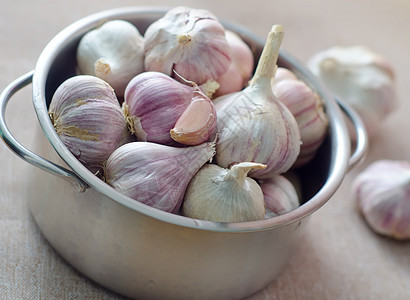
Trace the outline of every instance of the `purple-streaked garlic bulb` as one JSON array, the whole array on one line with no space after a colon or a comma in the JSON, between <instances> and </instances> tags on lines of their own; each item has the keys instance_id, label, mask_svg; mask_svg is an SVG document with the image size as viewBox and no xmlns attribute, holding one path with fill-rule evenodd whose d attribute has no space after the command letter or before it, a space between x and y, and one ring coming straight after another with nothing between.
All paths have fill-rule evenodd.
<instances>
[{"instance_id":1,"label":"purple-streaked garlic bulb","mask_svg":"<svg viewBox=\"0 0 410 300\"><path fill-rule=\"evenodd\" d=\"M327 132L328 124L328 120L323 108L321 99L307 84L288 73L292 71L282 68L278 68L277 72L278 76L278 80L274 79L272 83L273 92L278 99L289 109L295 118L298 124L302 143L299 155L293 167L299 167L307 164L315 156L317 151L322 144Z\"/></svg>"},{"instance_id":2,"label":"purple-streaked garlic bulb","mask_svg":"<svg viewBox=\"0 0 410 300\"><path fill-rule=\"evenodd\" d=\"M170 76L174 76L174 71L187 80L192 81L199 85L204 83L209 80L214 80L227 71L231 60L230 55L230 49L225 37L225 29L211 12L203 9L194 9L180 6L171 9L161 18L150 25L147 29L144 35L145 43L145 67L146 71L158 71L166 74Z\"/></svg>"},{"instance_id":3,"label":"purple-streaked garlic bulb","mask_svg":"<svg viewBox=\"0 0 410 300\"><path fill-rule=\"evenodd\" d=\"M63 82L57 89L52 98L49 109L49 114L55 129L61 140L74 156L92 172L98 171L110 154L124 142L127 135L127 125L119 103L115 94L111 86L101 79L94 76L84 75L79 75L70 78Z\"/></svg>"},{"instance_id":4,"label":"purple-streaked garlic bulb","mask_svg":"<svg viewBox=\"0 0 410 300\"><path fill-rule=\"evenodd\" d=\"M393 68L386 58L368 48L361 46L335 46L317 53L309 60L308 65L309 69L321 80L328 89L338 97L351 105L358 113L361 116L370 138L376 136L382 120L393 111L396 106L395 83L395 78Z\"/></svg>"},{"instance_id":5,"label":"purple-streaked garlic bulb","mask_svg":"<svg viewBox=\"0 0 410 300\"><path fill-rule=\"evenodd\" d=\"M178 213L187 187L190 181L201 167L206 163L211 160L215 152L214 145L212 142L190 147L175 147L146 142L132 142L124 145L115 150L108 159L105 166L105 179L107 183L119 192L142 203L167 212Z\"/></svg>"},{"instance_id":6,"label":"purple-streaked garlic bulb","mask_svg":"<svg viewBox=\"0 0 410 300\"><path fill-rule=\"evenodd\" d=\"M289 212L295 209L300 206L299 200L299 196L294 185L293 186L292 182L282 175L276 175L272 177L261 181L259 183L263 193L266 206L266 216L268 218L284 214Z\"/></svg>"},{"instance_id":7,"label":"purple-streaked garlic bulb","mask_svg":"<svg viewBox=\"0 0 410 300\"><path fill-rule=\"evenodd\" d=\"M379 160L370 164L367 168L360 172L353 182L353 192L356 198L360 212L371 229L380 234L400 240L406 240L410 239L410 162L401 160Z\"/></svg>"},{"instance_id":8,"label":"purple-streaked garlic bulb","mask_svg":"<svg viewBox=\"0 0 410 300\"><path fill-rule=\"evenodd\" d=\"M166 145L177 145L177 142L182 144L195 145L200 144L206 141L215 133L216 127L216 115L214 106L212 102L201 90L198 86L183 84L176 80L162 73L153 71L139 74L131 80L126 89L124 98L123 109L126 116L132 133L141 141L153 142Z\"/></svg>"},{"instance_id":9,"label":"purple-streaked garlic bulb","mask_svg":"<svg viewBox=\"0 0 410 300\"><path fill-rule=\"evenodd\" d=\"M265 205L262 190L256 181L246 176L251 169L263 169L267 167L262 164L247 162L243 162L233 166L229 169L222 168L214 164L208 164L203 166L193 178L189 184L184 199L182 209L183 215L192 218L217 222L241 222L259 220L265 219Z\"/></svg>"},{"instance_id":10,"label":"purple-streaked garlic bulb","mask_svg":"<svg viewBox=\"0 0 410 300\"><path fill-rule=\"evenodd\" d=\"M243 89L246 85L249 79L251 78L254 66L254 57L252 51L247 44L243 41L239 35L229 30L226 30L225 33L226 38L231 50L231 62L229 67L227 71L216 80L220 86L215 95L215 97L220 96L234 92L237 92Z\"/></svg>"},{"instance_id":11,"label":"purple-streaked garlic bulb","mask_svg":"<svg viewBox=\"0 0 410 300\"><path fill-rule=\"evenodd\" d=\"M111 20L85 34L80 41L77 50L77 60L79 69L82 74L93 75L98 77L104 80L112 86L118 97L122 97L126 86L131 79L138 74L144 71L144 42L143 38L136 27L129 22L122 20Z\"/></svg>"},{"instance_id":12,"label":"purple-streaked garlic bulb","mask_svg":"<svg viewBox=\"0 0 410 300\"><path fill-rule=\"evenodd\" d=\"M300 135L297 123L289 109L274 96L271 86L271 81L274 76L278 54L283 35L283 28L279 25L274 25L269 35L254 76L250 82L249 86L239 92L226 95L214 99L215 106L217 111L217 127L218 137L216 149L215 162L226 169L237 163L251 161L267 165L267 169L254 170L250 171L249 177L262 178L286 172L294 163L300 151Z\"/></svg>"}]
</instances>

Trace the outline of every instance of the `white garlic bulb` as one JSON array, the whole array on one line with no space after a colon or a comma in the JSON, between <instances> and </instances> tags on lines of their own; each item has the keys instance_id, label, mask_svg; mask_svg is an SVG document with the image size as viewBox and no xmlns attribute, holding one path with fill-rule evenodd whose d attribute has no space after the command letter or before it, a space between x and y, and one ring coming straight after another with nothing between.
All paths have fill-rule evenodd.
<instances>
[{"instance_id":1,"label":"white garlic bulb","mask_svg":"<svg viewBox=\"0 0 410 300\"><path fill-rule=\"evenodd\" d=\"M231 51L231 62L229 67L227 71L216 80L220 86L216 92L215 97L221 96L230 93L239 91L245 87L249 79L251 78L254 66L254 57L252 51L249 46L245 43L239 35L229 30L225 30L225 35Z\"/></svg>"},{"instance_id":2,"label":"white garlic bulb","mask_svg":"<svg viewBox=\"0 0 410 300\"><path fill-rule=\"evenodd\" d=\"M82 74L93 75L98 77L109 83L113 88L118 97L122 97L126 86L131 79L136 75L144 71L144 42L143 38L136 27L129 22L122 20L112 20L103 24L102 26L88 32L81 39L77 49L77 56L78 66Z\"/></svg>"},{"instance_id":3,"label":"white garlic bulb","mask_svg":"<svg viewBox=\"0 0 410 300\"><path fill-rule=\"evenodd\" d=\"M144 204L148 205L167 212L178 213L183 199L186 188L192 178L196 173L206 162L211 160L215 152L215 143L205 143L197 146L185 147L173 147L147 142L133 142L124 145L115 150L107 160L105 167L105 181L117 191Z\"/></svg>"},{"instance_id":4,"label":"white garlic bulb","mask_svg":"<svg viewBox=\"0 0 410 300\"><path fill-rule=\"evenodd\" d=\"M256 181L246 175L252 169L262 169L267 167L263 164L244 162L233 166L228 170L213 164L204 165L192 179L186 191L182 207L182 212L184 216L204 220L219 222L240 222L258 220L264 219L265 213L265 207L262 190Z\"/></svg>"},{"instance_id":5,"label":"white garlic bulb","mask_svg":"<svg viewBox=\"0 0 410 300\"><path fill-rule=\"evenodd\" d=\"M121 145L129 140L129 134L124 116L119 103L113 90L110 85L101 79L94 76L84 75L77 75L66 80L56 90L52 98L49 109L49 114L57 133L61 140L74 156L92 172L100 170L104 162L113 151Z\"/></svg>"},{"instance_id":6,"label":"white garlic bulb","mask_svg":"<svg viewBox=\"0 0 410 300\"><path fill-rule=\"evenodd\" d=\"M217 127L218 137L216 149L215 162L224 168L228 168L236 163L250 161L265 164L268 168L250 171L250 176L259 179L286 172L294 163L299 155L301 142L298 125L294 117L287 107L274 96L271 86L271 81L274 76L280 46L283 36L283 27L275 24L270 32L255 73L248 87L239 92L226 95L214 99L217 115Z\"/></svg>"},{"instance_id":7,"label":"white garlic bulb","mask_svg":"<svg viewBox=\"0 0 410 300\"><path fill-rule=\"evenodd\" d=\"M230 49L225 37L225 29L211 12L203 9L194 9L180 6L170 9L164 16L150 25L147 29L144 35L145 43L145 67L146 71L158 71L174 77L174 71L187 80L192 81L199 85L204 83L209 80L214 80L227 71L231 60L230 55Z\"/></svg>"},{"instance_id":8,"label":"white garlic bulb","mask_svg":"<svg viewBox=\"0 0 410 300\"><path fill-rule=\"evenodd\" d=\"M278 68L275 78L272 82L272 88L275 95L291 112L295 118L299 128L302 143L299 155L293 167L300 167L306 164L312 160L323 141L326 135L328 126L328 118L324 111L320 97L305 83L297 78L291 71L284 68Z\"/></svg>"},{"instance_id":9,"label":"white garlic bulb","mask_svg":"<svg viewBox=\"0 0 410 300\"><path fill-rule=\"evenodd\" d=\"M266 206L266 217L272 217L284 214L291 211L295 209L300 206L298 193L295 187L292 182L282 175L276 175L268 179L262 180L259 183L264 195L264 198Z\"/></svg>"},{"instance_id":10,"label":"white garlic bulb","mask_svg":"<svg viewBox=\"0 0 410 300\"><path fill-rule=\"evenodd\" d=\"M332 47L316 54L309 60L308 65L309 69L324 83L326 87L338 97L351 105L358 113L361 117L367 130L369 137L373 137L377 134L381 121L395 108L396 100L395 93L393 68L385 58L369 49L361 46L341 46L337 47Z\"/></svg>"},{"instance_id":11,"label":"white garlic bulb","mask_svg":"<svg viewBox=\"0 0 410 300\"><path fill-rule=\"evenodd\" d=\"M379 160L371 164L354 179L353 186L353 192L356 197L360 211L369 225L375 232L401 240L406 239L410 239L410 162L406 161L392 160Z\"/></svg>"}]
</instances>

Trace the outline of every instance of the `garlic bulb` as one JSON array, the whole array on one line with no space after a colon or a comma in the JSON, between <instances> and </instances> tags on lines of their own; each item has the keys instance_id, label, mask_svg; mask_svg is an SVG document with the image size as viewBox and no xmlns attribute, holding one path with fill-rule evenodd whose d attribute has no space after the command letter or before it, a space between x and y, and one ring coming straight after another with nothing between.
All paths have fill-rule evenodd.
<instances>
[{"instance_id":1,"label":"garlic bulb","mask_svg":"<svg viewBox=\"0 0 410 300\"><path fill-rule=\"evenodd\" d=\"M356 197L360 211L371 229L380 234L392 237L399 240L410 239L410 162L406 161L390 160L380 160L374 162L365 169L354 179L353 186L353 191Z\"/></svg>"},{"instance_id":2,"label":"garlic bulb","mask_svg":"<svg viewBox=\"0 0 410 300\"><path fill-rule=\"evenodd\" d=\"M184 216L204 220L219 222L240 222L258 220L264 219L265 213L265 206L262 191L257 182L246 175L252 169L262 169L267 167L263 164L244 162L233 166L228 170L213 164L204 165L192 179L186 191L182 207L182 212Z\"/></svg>"},{"instance_id":3,"label":"garlic bulb","mask_svg":"<svg viewBox=\"0 0 410 300\"><path fill-rule=\"evenodd\" d=\"M256 178L268 177L285 172L293 165L300 151L300 133L295 119L287 107L272 94L271 81L274 76L280 43L283 37L283 28L279 24L272 28L258 64L255 74L248 87L239 92L226 95L213 99L217 112L217 127L218 137L215 160L218 165L227 168L239 162L251 161L267 165L267 169L250 171L250 176Z\"/></svg>"},{"instance_id":4,"label":"garlic bulb","mask_svg":"<svg viewBox=\"0 0 410 300\"><path fill-rule=\"evenodd\" d=\"M183 84L168 76L159 72L143 72L132 79L127 86L125 91L124 98L123 109L128 121L131 132L141 141L153 142L166 145L176 145L176 142L171 138L170 131L191 102L194 95L194 87Z\"/></svg>"},{"instance_id":5,"label":"garlic bulb","mask_svg":"<svg viewBox=\"0 0 410 300\"><path fill-rule=\"evenodd\" d=\"M192 178L201 167L214 156L214 143L206 143L196 146L180 148L168 146L147 142L132 142L124 145L115 150L108 159L105 166L105 181L116 190L125 195L145 204L167 212L177 213L180 208L186 188Z\"/></svg>"},{"instance_id":6,"label":"garlic bulb","mask_svg":"<svg viewBox=\"0 0 410 300\"><path fill-rule=\"evenodd\" d=\"M166 74L170 76L174 76L174 70L187 80L192 81L200 85L211 79L215 79L227 71L230 63L230 49L225 37L225 30L214 15L207 10L199 9L193 9L185 7L176 7L171 9L161 18L150 25L147 29L144 35L145 41L145 69L148 71L158 71Z\"/></svg>"},{"instance_id":7,"label":"garlic bulb","mask_svg":"<svg viewBox=\"0 0 410 300\"><path fill-rule=\"evenodd\" d=\"M301 137L302 144L299 155L293 167L299 167L305 165L314 157L318 149L321 145L327 133L328 120L323 108L321 99L313 90L302 81L297 79L295 75L290 71L283 68L278 68L277 75L279 72L279 80L272 80L272 86L273 92L278 99L287 106L297 121ZM292 76L289 72L293 74Z\"/></svg>"},{"instance_id":8,"label":"garlic bulb","mask_svg":"<svg viewBox=\"0 0 410 300\"><path fill-rule=\"evenodd\" d=\"M284 214L293 210L299 207L299 197L297 192L293 184L285 177L281 175L276 175L271 178L259 181L259 183L263 193L266 206L266 217L272 217Z\"/></svg>"},{"instance_id":9,"label":"garlic bulb","mask_svg":"<svg viewBox=\"0 0 410 300\"><path fill-rule=\"evenodd\" d=\"M112 20L103 24L102 26L90 31L83 36L77 48L77 58L79 69L82 74L93 75L103 79L113 87L118 97L122 97L126 86L131 79L136 75L144 71L144 42L143 38L136 27L132 24L126 21L120 20Z\"/></svg>"},{"instance_id":10,"label":"garlic bulb","mask_svg":"<svg viewBox=\"0 0 410 300\"><path fill-rule=\"evenodd\" d=\"M251 78L254 66L254 57L252 52L248 45L242 40L240 36L230 30L226 30L225 35L228 43L231 50L231 62L229 67L227 71L216 80L220 86L216 93L215 97L224 95L230 93L239 91L244 88L250 78Z\"/></svg>"},{"instance_id":11,"label":"garlic bulb","mask_svg":"<svg viewBox=\"0 0 410 300\"><path fill-rule=\"evenodd\" d=\"M79 75L70 78L63 82L57 89L52 98L49 109L49 114L58 135L67 148L76 156L79 161L87 167L90 171L95 172L99 170L104 162L113 151L126 141L128 135L126 122L121 110L120 105L112 88L103 80L93 76L85 75Z\"/></svg>"},{"instance_id":12,"label":"garlic bulb","mask_svg":"<svg viewBox=\"0 0 410 300\"><path fill-rule=\"evenodd\" d=\"M394 83L394 73L392 68L385 58L367 48L360 46L351 46L349 47L332 47L316 54L308 61L308 66L312 73L322 80L326 87L338 97L350 104L358 113L361 117L367 130L369 137L375 136L378 131L381 122L395 107L396 101Z\"/></svg>"}]
</instances>

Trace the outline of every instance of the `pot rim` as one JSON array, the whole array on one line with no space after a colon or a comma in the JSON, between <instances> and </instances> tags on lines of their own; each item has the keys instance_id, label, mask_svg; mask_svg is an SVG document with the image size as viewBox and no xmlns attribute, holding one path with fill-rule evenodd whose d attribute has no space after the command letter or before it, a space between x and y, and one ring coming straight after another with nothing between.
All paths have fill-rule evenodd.
<instances>
[{"instance_id":1,"label":"pot rim","mask_svg":"<svg viewBox=\"0 0 410 300\"><path fill-rule=\"evenodd\" d=\"M179 226L206 230L224 232L235 232L258 231L279 227L302 220L317 210L327 202L336 191L341 184L348 168L348 160L350 156L350 141L341 110L335 100L320 82L299 62L295 58L283 51L280 52L280 59L292 66L305 81L309 85L315 88L316 92L322 97L327 114L332 116L329 120L331 147L329 173L325 182L316 194L302 205L289 213L272 218L257 221L230 223L223 223L199 220L169 213L148 206L119 193L85 168L65 146L59 138L49 117L45 99L47 78L52 64L58 53L68 45L73 39L83 35L103 22L113 19L120 19L131 20L141 16L152 16L157 18L164 14L169 7L155 7L136 6L111 9L99 12L85 17L71 24L58 33L46 46L38 58L33 79L33 103L37 117L44 134L60 157L90 188L94 189L117 203L135 211L156 219ZM224 25L259 44L264 45L265 41L251 32L235 24L221 21Z\"/></svg>"}]
</instances>

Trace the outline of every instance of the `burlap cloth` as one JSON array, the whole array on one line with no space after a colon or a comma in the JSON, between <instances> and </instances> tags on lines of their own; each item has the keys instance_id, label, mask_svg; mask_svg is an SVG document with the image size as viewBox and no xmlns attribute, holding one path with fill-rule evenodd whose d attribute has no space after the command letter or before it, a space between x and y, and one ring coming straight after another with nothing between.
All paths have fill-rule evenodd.
<instances>
[{"instance_id":1,"label":"burlap cloth","mask_svg":"<svg viewBox=\"0 0 410 300\"><path fill-rule=\"evenodd\" d=\"M410 244L397 242L374 234L366 225L356 210L354 201L351 196L349 186L355 175L372 161L382 158L410 160L409 116L410 110L410 55L410 2L405 0L321 0L299 1L295 0L215 1L122 1L106 0L78 1L4 1L0 2L0 88L3 89L11 81L35 67L36 60L46 44L57 32L78 19L92 13L114 7L134 5L184 5L209 9L221 18L241 24L261 36L265 36L273 23L283 23L286 33L283 48L304 62L316 52L333 45L366 45L383 54L390 60L396 71L399 108L383 122L383 126L378 135L372 142L369 154L363 164L348 174L339 190L326 205L313 215L293 257L282 274L265 289L254 295L251 299L410 299ZM10 152L4 144L0 142L0 299L118 299L122 298L87 279L71 267L52 249L36 226L28 210L25 181L32 167ZM14 97L8 107L7 115L9 125L17 139L30 148L33 142L31 129L36 119L31 103L31 90L29 86Z\"/></svg>"}]
</instances>

